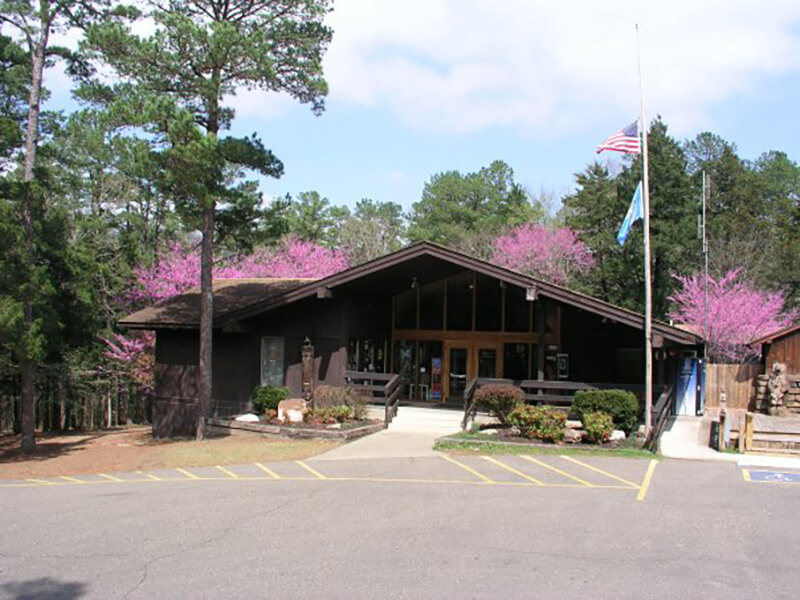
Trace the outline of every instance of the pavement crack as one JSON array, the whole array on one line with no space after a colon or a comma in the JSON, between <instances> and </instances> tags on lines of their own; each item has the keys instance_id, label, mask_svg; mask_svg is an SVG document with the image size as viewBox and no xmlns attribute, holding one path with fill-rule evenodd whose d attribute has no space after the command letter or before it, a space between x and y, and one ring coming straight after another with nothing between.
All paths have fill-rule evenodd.
<instances>
[{"instance_id":1,"label":"pavement crack","mask_svg":"<svg viewBox=\"0 0 800 600\"><path fill-rule=\"evenodd\" d=\"M199 543L185 543L170 551L150 558L140 567L141 573L140 580L121 597L127 599L144 585L149 575L149 569L154 563L171 558L179 554L201 550L214 543L220 542L235 529L252 518L252 514L237 519L215 532ZM300 500L309 500L321 492L317 489L310 490L299 499L295 497L290 498L285 501L258 512L258 515L263 517L280 510L287 506L296 504Z\"/></svg>"}]
</instances>

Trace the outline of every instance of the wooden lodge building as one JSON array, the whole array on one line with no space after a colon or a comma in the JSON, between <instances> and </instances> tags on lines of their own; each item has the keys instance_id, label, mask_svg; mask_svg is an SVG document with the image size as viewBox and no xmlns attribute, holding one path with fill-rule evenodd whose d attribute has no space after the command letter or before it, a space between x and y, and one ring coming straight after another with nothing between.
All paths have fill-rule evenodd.
<instances>
[{"instance_id":1,"label":"wooden lodge building","mask_svg":"<svg viewBox=\"0 0 800 600\"><path fill-rule=\"evenodd\" d=\"M396 374L401 376L403 398L408 401L462 404L465 387L477 376L522 380L587 382L622 385L637 390L643 397L643 317L637 313L431 243L422 242L320 280L264 279L218 280L214 282L213 412L220 416L245 412L253 389L260 385L286 385L295 396L301 393L301 349L306 338L314 347L314 385L345 385L354 372ZM196 420L199 296L197 289L134 313L120 322L126 328L156 330L154 432L161 436L192 433ZM654 321L654 380L658 390L675 380L677 358L700 352L702 340L694 334Z\"/></svg>"}]
</instances>

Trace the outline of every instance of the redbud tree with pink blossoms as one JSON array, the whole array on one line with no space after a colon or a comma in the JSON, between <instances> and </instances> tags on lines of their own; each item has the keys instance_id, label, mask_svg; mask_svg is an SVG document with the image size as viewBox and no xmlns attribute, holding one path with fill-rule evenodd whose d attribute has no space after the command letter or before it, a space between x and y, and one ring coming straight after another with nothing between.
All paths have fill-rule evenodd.
<instances>
[{"instance_id":1,"label":"redbud tree with pink blossoms","mask_svg":"<svg viewBox=\"0 0 800 600\"><path fill-rule=\"evenodd\" d=\"M735 268L718 279L711 276L707 278L708 302L708 327L707 348L710 362L737 363L757 359L760 355L761 348L748 345L752 340L792 324L798 315L785 309L785 297L783 293L758 290L749 282L743 280L741 270ZM677 305L669 317L692 328L697 333L702 335L705 330L706 316L704 293L704 275L676 276L680 289L669 298Z\"/></svg>"},{"instance_id":2,"label":"redbud tree with pink blossoms","mask_svg":"<svg viewBox=\"0 0 800 600\"><path fill-rule=\"evenodd\" d=\"M559 285L568 285L576 276L588 273L594 265L594 259L588 247L580 241L575 233L569 228L552 229L542 225L525 224L510 230L507 234L497 237L494 242L492 262L501 266L552 282Z\"/></svg>"},{"instance_id":3,"label":"redbud tree with pink blossoms","mask_svg":"<svg viewBox=\"0 0 800 600\"><path fill-rule=\"evenodd\" d=\"M275 248L258 248L250 255L222 261L214 265L213 279L276 278L322 278L348 268L348 258L344 253L294 238L287 238ZM161 301L184 292L200 283L200 254L195 250L175 244L151 266L141 266L134 270L135 280L130 299L137 304L146 304Z\"/></svg>"},{"instance_id":4,"label":"redbud tree with pink blossoms","mask_svg":"<svg viewBox=\"0 0 800 600\"><path fill-rule=\"evenodd\" d=\"M258 248L250 255L222 261L214 266L213 279L283 278L322 278L348 268L350 262L344 253L294 238L287 238L275 248ZM140 266L134 270L135 277L129 297L132 306L150 304L168 299L200 284L201 258L198 250L175 244L151 266ZM148 365L152 366L152 351L154 340L152 333L145 332L143 336L115 334L105 341L109 348L106 353L107 357L129 366L133 378L142 384L148 381Z\"/></svg>"}]
</instances>

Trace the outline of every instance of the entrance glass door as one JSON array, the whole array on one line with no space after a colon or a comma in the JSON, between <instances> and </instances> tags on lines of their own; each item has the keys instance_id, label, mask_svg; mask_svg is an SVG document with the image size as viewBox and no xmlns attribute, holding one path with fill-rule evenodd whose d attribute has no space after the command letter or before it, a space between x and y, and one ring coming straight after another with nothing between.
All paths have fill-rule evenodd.
<instances>
[{"instance_id":1,"label":"entrance glass door","mask_svg":"<svg viewBox=\"0 0 800 600\"><path fill-rule=\"evenodd\" d=\"M469 344L465 342L449 342L446 345L445 360L446 358L445 371L445 401L450 402L458 402L463 396L469 373L470 375L469 362Z\"/></svg>"},{"instance_id":2,"label":"entrance glass door","mask_svg":"<svg viewBox=\"0 0 800 600\"><path fill-rule=\"evenodd\" d=\"M450 367L448 375L449 379L450 397L457 398L463 397L466 385L467 375L468 352L466 348L451 348L450 353Z\"/></svg>"}]
</instances>

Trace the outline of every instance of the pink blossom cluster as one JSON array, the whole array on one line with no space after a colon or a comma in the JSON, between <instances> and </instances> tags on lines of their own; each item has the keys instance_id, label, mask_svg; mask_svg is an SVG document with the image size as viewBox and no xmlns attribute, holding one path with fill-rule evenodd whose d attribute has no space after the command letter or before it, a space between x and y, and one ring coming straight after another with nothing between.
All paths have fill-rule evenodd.
<instances>
[{"instance_id":1,"label":"pink blossom cluster","mask_svg":"<svg viewBox=\"0 0 800 600\"><path fill-rule=\"evenodd\" d=\"M494 263L529 275L539 277L559 285L567 285L576 275L587 274L594 265L594 258L587 246L580 241L575 233L569 228L552 229L542 225L534 225L529 223L512 229L508 234L500 236L495 239L492 259Z\"/></svg>"},{"instance_id":2,"label":"pink blossom cluster","mask_svg":"<svg viewBox=\"0 0 800 600\"><path fill-rule=\"evenodd\" d=\"M111 339L107 339L103 340L108 347L105 354L110 359L126 362L133 360L137 355L153 346L155 336L153 332L148 331L142 333L140 337L128 337L116 333L112 334Z\"/></svg>"},{"instance_id":3,"label":"pink blossom cluster","mask_svg":"<svg viewBox=\"0 0 800 600\"><path fill-rule=\"evenodd\" d=\"M215 279L269 278L321 278L346 269L349 265L348 258L344 253L326 248L313 243L288 238L276 248L258 248L250 255L221 262L214 266L213 275ZM141 266L134 270L135 281L130 299L136 303L150 303L160 301L184 292L190 288L199 285L201 262L199 250L187 248L175 243L153 266Z\"/></svg>"},{"instance_id":4,"label":"pink blossom cluster","mask_svg":"<svg viewBox=\"0 0 800 600\"><path fill-rule=\"evenodd\" d=\"M290 238L276 249L259 248L252 254L241 259L230 267L237 273L220 274L219 277L237 278L242 277L309 278L322 278L349 268L349 260L345 253L324 247L311 242Z\"/></svg>"},{"instance_id":5,"label":"pink blossom cluster","mask_svg":"<svg viewBox=\"0 0 800 600\"><path fill-rule=\"evenodd\" d=\"M709 276L707 280L707 341L709 357L712 362L743 362L760 357L761 348L748 345L752 340L788 326L799 316L795 312L785 311L785 294L778 292L770 292L756 289L750 282L740 280L741 269L733 269L719 279ZM706 305L704 297L704 274L689 276L675 276L681 288L669 298L676 304L675 310L669 314L670 318L690 326L696 333L703 334L706 330Z\"/></svg>"}]
</instances>

